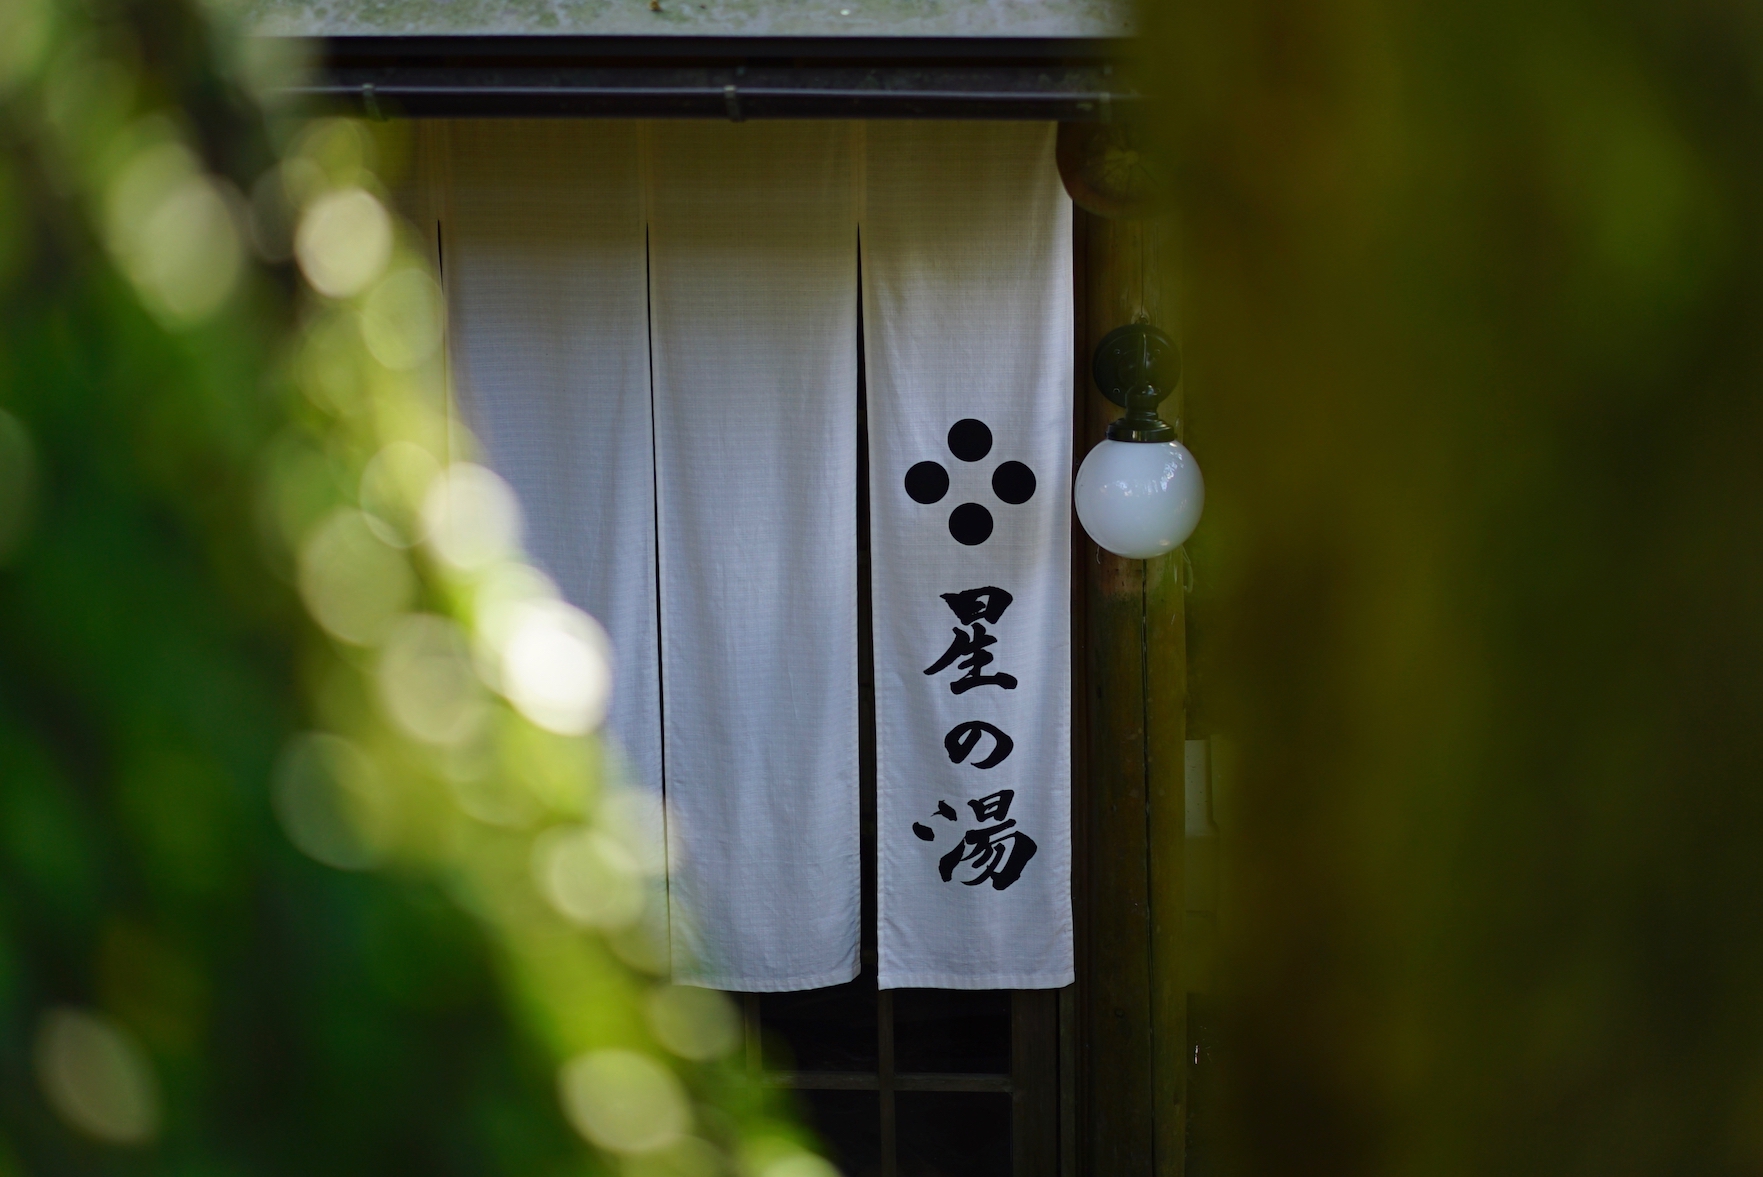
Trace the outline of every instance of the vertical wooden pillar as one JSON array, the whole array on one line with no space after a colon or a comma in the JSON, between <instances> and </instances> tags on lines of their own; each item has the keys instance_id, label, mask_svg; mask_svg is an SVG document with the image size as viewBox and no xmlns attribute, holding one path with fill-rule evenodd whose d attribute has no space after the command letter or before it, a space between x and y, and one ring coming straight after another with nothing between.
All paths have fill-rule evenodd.
<instances>
[{"instance_id":1,"label":"vertical wooden pillar","mask_svg":"<svg viewBox=\"0 0 1763 1177\"><path fill-rule=\"evenodd\" d=\"M1178 553L1145 563L1146 774L1149 806L1151 949L1151 1028L1153 1059L1154 1172L1160 1177L1181 1177L1185 1159L1188 1061L1187 1002L1184 931L1186 923L1185 818L1186 660L1182 554ZM1166 414L1180 410L1166 402Z\"/></svg>"},{"instance_id":2,"label":"vertical wooden pillar","mask_svg":"<svg viewBox=\"0 0 1763 1177\"><path fill-rule=\"evenodd\" d=\"M1082 1032L1080 1172L1092 1177L1173 1177L1183 1171L1187 1002L1180 963L1183 919L1185 656L1181 554L1145 562L1115 558L1081 537L1076 547L1083 655L1078 672L1083 695L1075 720L1083 729L1081 800L1076 825L1088 865L1078 891L1084 914L1077 1004ZM1156 271L1162 229L1156 221L1101 218L1078 210L1077 242L1079 398L1078 459L1088 452L1120 410L1103 398L1088 375L1089 357L1108 330L1142 318L1176 334L1172 304ZM1177 396L1162 406L1172 423L1181 411Z\"/></svg>"},{"instance_id":3,"label":"vertical wooden pillar","mask_svg":"<svg viewBox=\"0 0 1763 1177\"><path fill-rule=\"evenodd\" d=\"M1013 1177L1059 1177L1059 1137L1057 1065L1058 1055L1056 992L1045 990L1019 990L1013 993L1012 1055Z\"/></svg>"}]
</instances>

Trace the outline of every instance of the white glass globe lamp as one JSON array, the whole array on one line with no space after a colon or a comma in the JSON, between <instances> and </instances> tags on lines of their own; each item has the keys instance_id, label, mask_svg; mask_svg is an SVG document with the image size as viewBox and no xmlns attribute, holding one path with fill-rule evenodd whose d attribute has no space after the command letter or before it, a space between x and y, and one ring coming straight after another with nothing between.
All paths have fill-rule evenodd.
<instances>
[{"instance_id":1,"label":"white glass globe lamp","mask_svg":"<svg viewBox=\"0 0 1763 1177\"><path fill-rule=\"evenodd\" d=\"M1107 437L1085 457L1074 483L1074 503L1082 527L1101 548L1128 559L1150 559L1176 550L1194 531L1203 508L1204 483L1193 455L1175 437L1175 430L1157 415L1157 405L1169 394L1180 374L1179 353L1170 337L1147 324L1134 324L1113 330L1098 346L1092 371L1104 395L1128 411L1108 428Z\"/></svg>"},{"instance_id":2,"label":"white glass globe lamp","mask_svg":"<svg viewBox=\"0 0 1763 1177\"><path fill-rule=\"evenodd\" d=\"M1110 552L1130 559L1149 559L1174 551L1191 535L1199 520L1204 498L1203 480L1193 455L1179 442L1138 442L1107 439L1099 443L1082 462L1074 487L1075 508L1083 528L1098 545Z\"/></svg>"}]
</instances>

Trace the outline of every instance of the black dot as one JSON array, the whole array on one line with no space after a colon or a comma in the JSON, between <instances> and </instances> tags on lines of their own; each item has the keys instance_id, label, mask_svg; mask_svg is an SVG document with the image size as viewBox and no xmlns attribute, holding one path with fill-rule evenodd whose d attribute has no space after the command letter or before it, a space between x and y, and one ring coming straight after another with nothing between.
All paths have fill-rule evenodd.
<instances>
[{"instance_id":1,"label":"black dot","mask_svg":"<svg viewBox=\"0 0 1763 1177\"><path fill-rule=\"evenodd\" d=\"M904 483L906 492L914 501L923 504L933 504L942 499L947 492L950 484L949 475L942 465L933 461L922 461L912 466L905 475Z\"/></svg>"},{"instance_id":2,"label":"black dot","mask_svg":"<svg viewBox=\"0 0 1763 1177\"><path fill-rule=\"evenodd\" d=\"M965 503L956 507L951 513L949 520L950 535L963 545L974 546L984 543L993 532L993 518L985 507L975 503Z\"/></svg>"},{"instance_id":3,"label":"black dot","mask_svg":"<svg viewBox=\"0 0 1763 1177\"><path fill-rule=\"evenodd\" d=\"M991 430L983 421L969 418L957 421L949 430L948 442L951 452L960 460L970 462L982 460L990 451L993 441Z\"/></svg>"},{"instance_id":4,"label":"black dot","mask_svg":"<svg viewBox=\"0 0 1763 1177\"><path fill-rule=\"evenodd\" d=\"M1010 460L998 466L992 477L992 486L995 493L1002 501L1016 506L1026 502L1035 494L1036 480L1033 472L1026 464Z\"/></svg>"}]
</instances>

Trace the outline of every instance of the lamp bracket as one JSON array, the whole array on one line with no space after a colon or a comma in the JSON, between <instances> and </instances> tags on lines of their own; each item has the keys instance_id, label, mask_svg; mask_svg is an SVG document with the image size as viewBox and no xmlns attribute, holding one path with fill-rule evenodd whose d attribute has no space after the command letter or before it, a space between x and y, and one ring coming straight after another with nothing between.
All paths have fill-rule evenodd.
<instances>
[{"instance_id":1,"label":"lamp bracket","mask_svg":"<svg viewBox=\"0 0 1763 1177\"><path fill-rule=\"evenodd\" d=\"M1173 390L1181 375L1180 349L1166 333L1147 323L1133 323L1111 330L1098 345L1092 361L1092 374L1099 389L1108 400L1128 411L1109 426L1107 436L1112 440L1154 442L1174 440L1176 431L1157 414L1157 407Z\"/></svg>"}]
</instances>

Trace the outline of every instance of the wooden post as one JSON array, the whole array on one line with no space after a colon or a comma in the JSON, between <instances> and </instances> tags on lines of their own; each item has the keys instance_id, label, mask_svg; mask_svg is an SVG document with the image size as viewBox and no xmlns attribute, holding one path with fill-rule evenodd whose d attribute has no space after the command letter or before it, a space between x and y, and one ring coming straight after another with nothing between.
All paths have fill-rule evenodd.
<instances>
[{"instance_id":1,"label":"wooden post","mask_svg":"<svg viewBox=\"0 0 1763 1177\"><path fill-rule=\"evenodd\" d=\"M1185 754L1186 654L1181 552L1146 562L1145 608L1146 740L1150 875L1154 1170L1158 1177L1180 1177L1184 1170L1186 1134L1187 1018L1187 970L1183 967L1185 912Z\"/></svg>"},{"instance_id":2,"label":"wooden post","mask_svg":"<svg viewBox=\"0 0 1763 1177\"><path fill-rule=\"evenodd\" d=\"M1083 698L1074 720L1084 726L1079 827L1088 866L1079 890L1085 915L1078 1003L1083 1027L1081 1171L1092 1177L1178 1177L1183 1168L1186 1056L1186 1004L1182 970L1185 698L1185 649L1180 554L1146 562L1120 559L1098 549L1085 538L1077 543L1084 652L1079 672ZM1174 333L1173 311L1155 269L1162 229L1156 221L1102 218L1079 210L1079 461L1121 411L1103 398L1088 376L1089 357L1108 330L1143 318ZM1181 412L1174 396L1162 408L1172 423Z\"/></svg>"}]
</instances>

